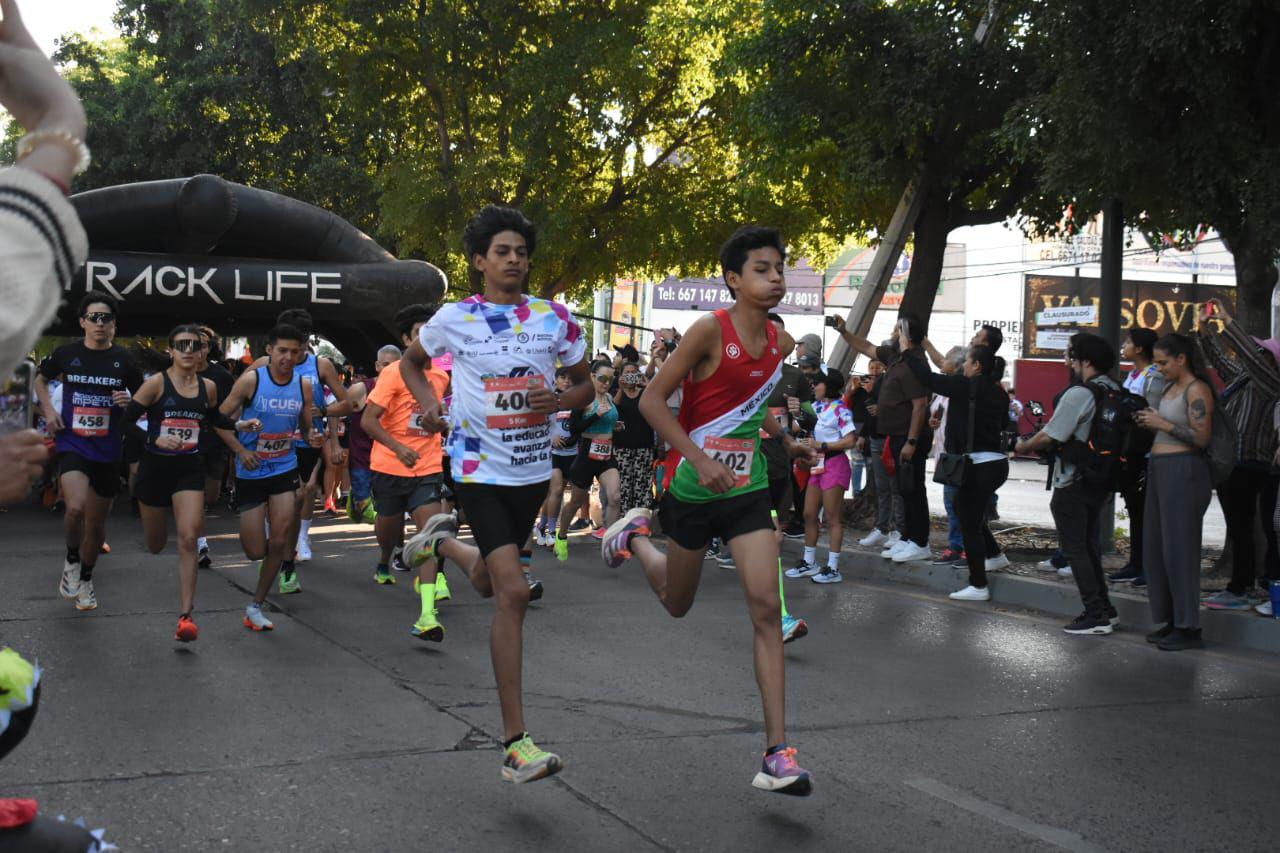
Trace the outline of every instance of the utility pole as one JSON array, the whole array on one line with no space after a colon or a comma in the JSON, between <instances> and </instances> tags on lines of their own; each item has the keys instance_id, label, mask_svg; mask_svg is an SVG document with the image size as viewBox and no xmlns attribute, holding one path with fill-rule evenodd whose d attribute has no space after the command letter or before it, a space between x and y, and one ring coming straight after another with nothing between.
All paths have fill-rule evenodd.
<instances>
[{"instance_id":1,"label":"utility pole","mask_svg":"<svg viewBox=\"0 0 1280 853\"><path fill-rule=\"evenodd\" d=\"M1121 292L1123 276L1123 255L1124 223L1122 202L1117 199L1109 199L1104 206L1101 261L1099 328L1100 335L1113 347L1118 354L1121 342L1120 318Z\"/></svg>"}]
</instances>

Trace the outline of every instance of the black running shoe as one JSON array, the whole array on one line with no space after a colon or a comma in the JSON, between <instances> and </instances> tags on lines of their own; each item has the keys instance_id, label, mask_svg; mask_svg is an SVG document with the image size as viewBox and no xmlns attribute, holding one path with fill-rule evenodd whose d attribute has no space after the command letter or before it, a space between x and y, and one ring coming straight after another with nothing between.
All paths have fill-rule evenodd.
<instances>
[{"instance_id":1,"label":"black running shoe","mask_svg":"<svg viewBox=\"0 0 1280 853\"><path fill-rule=\"evenodd\" d=\"M1077 635L1107 635L1113 632L1109 617L1095 617L1083 612L1072 622L1062 629L1067 633Z\"/></svg>"}]
</instances>

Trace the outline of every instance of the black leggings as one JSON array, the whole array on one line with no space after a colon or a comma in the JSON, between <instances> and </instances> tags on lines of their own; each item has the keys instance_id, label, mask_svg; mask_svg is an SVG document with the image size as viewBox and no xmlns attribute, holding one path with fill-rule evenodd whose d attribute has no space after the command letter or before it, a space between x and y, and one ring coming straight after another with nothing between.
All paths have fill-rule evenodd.
<instances>
[{"instance_id":1,"label":"black leggings","mask_svg":"<svg viewBox=\"0 0 1280 853\"><path fill-rule=\"evenodd\" d=\"M902 490L906 529L902 532L904 539L927 548L929 541L930 522L925 479L925 466L932 444L932 433L925 429L919 437L910 463L911 469L910 490ZM907 436L890 436L892 454L899 469L895 476L899 484L903 483L901 467L901 453L906 444ZM986 500L981 505L985 511Z\"/></svg>"},{"instance_id":2,"label":"black leggings","mask_svg":"<svg viewBox=\"0 0 1280 853\"><path fill-rule=\"evenodd\" d=\"M969 570L969 584L977 588L985 588L987 584L985 560L1002 553L986 522L986 513L991 498L999 487L1006 482L1009 471L1008 459L972 465L966 482L960 486L952 503L960 522Z\"/></svg>"},{"instance_id":3,"label":"black leggings","mask_svg":"<svg viewBox=\"0 0 1280 853\"><path fill-rule=\"evenodd\" d=\"M1259 497L1263 498L1263 513L1276 504L1276 479L1268 471L1237 465L1226 482L1220 485L1217 490L1232 547L1233 559L1232 576L1227 588L1233 593L1242 594L1252 587L1259 573L1253 536ZM1264 515L1264 529L1266 545L1262 574L1271 576L1277 559L1276 533L1272 524L1266 523L1272 516Z\"/></svg>"}]
</instances>

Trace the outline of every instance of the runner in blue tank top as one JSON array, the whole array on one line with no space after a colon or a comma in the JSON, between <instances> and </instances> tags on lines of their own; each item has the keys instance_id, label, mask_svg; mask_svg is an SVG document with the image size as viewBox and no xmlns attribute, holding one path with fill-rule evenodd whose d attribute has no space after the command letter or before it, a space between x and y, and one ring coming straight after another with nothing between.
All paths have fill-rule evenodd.
<instances>
[{"instance_id":1,"label":"runner in blue tank top","mask_svg":"<svg viewBox=\"0 0 1280 853\"><path fill-rule=\"evenodd\" d=\"M313 387L311 381L295 373L294 366L304 353L305 337L298 329L282 324L273 328L269 334L268 365L244 372L220 407L224 415L258 422L259 429L234 433L220 427L219 433L236 455L236 494L241 523L241 543L248 558L262 561L254 598L247 608L243 624L255 631L271 630L274 626L262 613L262 603L289 550L291 529L300 487L292 435L298 428L317 447L324 438L312 430ZM269 522L270 536L264 529L264 522Z\"/></svg>"}]
</instances>

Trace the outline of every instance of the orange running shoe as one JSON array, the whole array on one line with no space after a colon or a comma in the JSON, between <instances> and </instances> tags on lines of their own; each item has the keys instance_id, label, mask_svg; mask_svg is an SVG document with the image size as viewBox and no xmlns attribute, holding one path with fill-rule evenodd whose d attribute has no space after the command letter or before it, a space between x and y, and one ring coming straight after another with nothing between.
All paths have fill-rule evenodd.
<instances>
[{"instance_id":1,"label":"orange running shoe","mask_svg":"<svg viewBox=\"0 0 1280 853\"><path fill-rule=\"evenodd\" d=\"M179 617L175 635L175 639L182 642L190 642L195 641L198 637L198 628L189 615L183 615Z\"/></svg>"},{"instance_id":2,"label":"orange running shoe","mask_svg":"<svg viewBox=\"0 0 1280 853\"><path fill-rule=\"evenodd\" d=\"M326 499L324 506L325 511L336 514L338 511L336 503L333 497L330 497Z\"/></svg>"}]
</instances>

